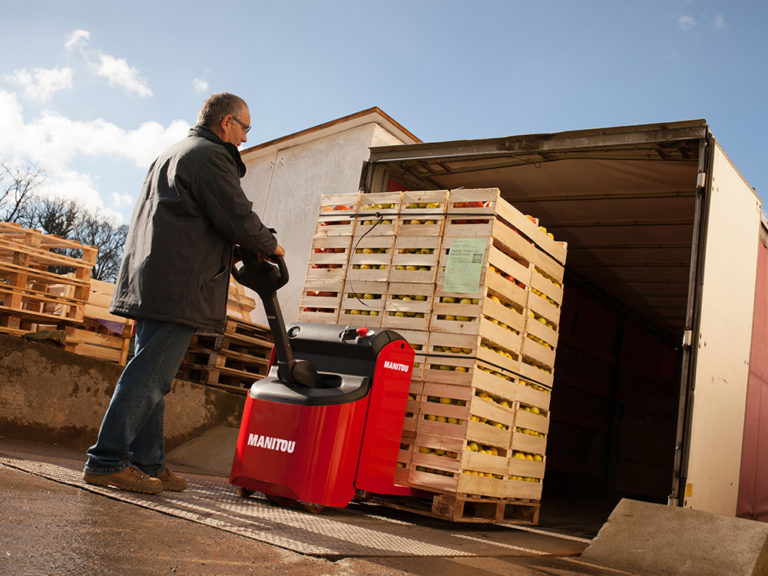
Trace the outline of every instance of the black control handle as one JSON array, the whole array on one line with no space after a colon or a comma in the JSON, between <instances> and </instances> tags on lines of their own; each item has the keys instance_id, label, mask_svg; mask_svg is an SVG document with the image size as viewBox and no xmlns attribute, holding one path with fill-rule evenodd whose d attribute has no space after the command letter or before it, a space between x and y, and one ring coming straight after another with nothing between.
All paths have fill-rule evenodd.
<instances>
[{"instance_id":1,"label":"black control handle","mask_svg":"<svg viewBox=\"0 0 768 576\"><path fill-rule=\"evenodd\" d=\"M305 361L295 359L290 344L276 291L288 282L289 274L284 258L274 255L267 259L239 247L238 254L243 264L240 268L233 267L232 274L237 282L255 291L262 301L273 338L277 361L278 379L287 384L297 384L310 387L319 387L320 380L314 366Z\"/></svg>"}]
</instances>

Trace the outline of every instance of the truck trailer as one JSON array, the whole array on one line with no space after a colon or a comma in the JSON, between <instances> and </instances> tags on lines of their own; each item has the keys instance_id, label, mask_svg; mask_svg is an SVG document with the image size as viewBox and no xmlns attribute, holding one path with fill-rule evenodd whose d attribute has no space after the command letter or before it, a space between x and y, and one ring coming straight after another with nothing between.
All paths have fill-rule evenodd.
<instances>
[{"instance_id":1,"label":"truck trailer","mask_svg":"<svg viewBox=\"0 0 768 576\"><path fill-rule=\"evenodd\" d=\"M768 475L759 455L766 452L768 423L768 362L763 348L766 336L767 234L760 198L736 169L703 120L424 144L376 108L348 117L358 142L363 117L376 126L368 152L351 154L355 162L365 156L358 188L364 192L498 188L503 198L524 213L534 215L555 238L568 244L560 334L556 360L543 501L614 503L624 497L768 521ZM321 194L358 191L348 181L334 181L333 174L349 173L349 165L340 170L336 151L355 145L344 140L345 118L317 128L318 139L311 140L311 130L243 151L246 165L270 176L245 189L267 220L282 229L313 218ZM319 162L301 164L310 153L317 155L326 145L335 161L331 172ZM310 239L305 234L296 246L288 246L289 255L308 256ZM291 274L300 291L305 260L294 264ZM323 184L300 192L294 183L299 178ZM296 297L284 306L287 318L297 311ZM290 194L306 197L286 198L279 181L291 182Z\"/></svg>"}]
</instances>

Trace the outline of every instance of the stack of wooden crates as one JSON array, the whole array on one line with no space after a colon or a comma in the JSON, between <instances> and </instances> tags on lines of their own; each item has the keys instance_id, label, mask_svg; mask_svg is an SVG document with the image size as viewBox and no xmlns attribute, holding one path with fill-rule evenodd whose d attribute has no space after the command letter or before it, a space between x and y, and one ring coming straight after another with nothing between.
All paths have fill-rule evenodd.
<instances>
[{"instance_id":1,"label":"stack of wooden crates","mask_svg":"<svg viewBox=\"0 0 768 576\"><path fill-rule=\"evenodd\" d=\"M394 329L417 350L396 481L432 493L430 514L457 521L537 521L545 469L550 397L558 335L566 245L555 240L533 217L524 215L500 197L498 189L403 192L323 196L298 316L300 321ZM454 289L461 270L450 255L451 245L466 246L466 239L472 239L480 278L461 292L446 291L446 275Z\"/></svg>"}]
</instances>

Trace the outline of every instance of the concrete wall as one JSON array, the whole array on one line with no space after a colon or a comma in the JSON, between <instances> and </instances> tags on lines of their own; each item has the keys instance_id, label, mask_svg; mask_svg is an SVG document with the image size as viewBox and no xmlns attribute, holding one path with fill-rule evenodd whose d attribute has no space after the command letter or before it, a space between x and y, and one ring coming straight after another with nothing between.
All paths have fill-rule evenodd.
<instances>
[{"instance_id":1,"label":"concrete wall","mask_svg":"<svg viewBox=\"0 0 768 576\"><path fill-rule=\"evenodd\" d=\"M95 441L104 414L122 368L115 364L70 353L51 343L40 343L0 334L0 434L8 437L40 440L85 449ZM189 382L175 381L173 390L166 398L166 443L169 450L217 425L239 426L245 397L213 389Z\"/></svg>"},{"instance_id":2,"label":"concrete wall","mask_svg":"<svg viewBox=\"0 0 768 576\"><path fill-rule=\"evenodd\" d=\"M364 117L334 123L330 126L282 139L273 144L244 151L243 158L248 171L242 182L244 190L254 204L254 209L267 225L276 229L279 241L286 250L290 283L279 291L279 298L286 322L296 321L312 239L314 234L320 197L327 193L357 193L363 164L369 158L369 147L414 142L374 114ZM266 325L266 318L260 303L252 316L254 322Z\"/></svg>"}]
</instances>

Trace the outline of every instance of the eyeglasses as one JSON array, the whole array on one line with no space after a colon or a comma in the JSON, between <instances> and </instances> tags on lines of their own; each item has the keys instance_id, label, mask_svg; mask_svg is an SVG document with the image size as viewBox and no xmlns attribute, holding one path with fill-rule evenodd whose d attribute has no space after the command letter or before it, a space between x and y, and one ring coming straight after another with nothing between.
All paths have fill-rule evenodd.
<instances>
[{"instance_id":1,"label":"eyeglasses","mask_svg":"<svg viewBox=\"0 0 768 576\"><path fill-rule=\"evenodd\" d=\"M250 125L247 125L238 119L233 115L232 114L232 119L240 125L244 130L246 134L250 131L251 127Z\"/></svg>"}]
</instances>

